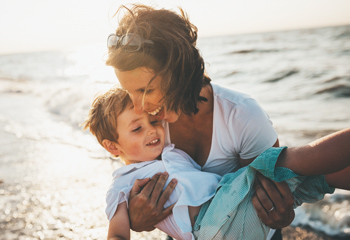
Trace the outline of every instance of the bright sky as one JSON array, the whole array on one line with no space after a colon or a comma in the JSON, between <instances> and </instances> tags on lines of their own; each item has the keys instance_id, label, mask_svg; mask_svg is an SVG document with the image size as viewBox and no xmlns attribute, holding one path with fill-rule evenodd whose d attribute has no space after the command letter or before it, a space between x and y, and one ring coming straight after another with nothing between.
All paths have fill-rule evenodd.
<instances>
[{"instance_id":1,"label":"bright sky","mask_svg":"<svg viewBox=\"0 0 350 240\"><path fill-rule=\"evenodd\" d=\"M136 1L116 0L0 0L0 54L35 51L62 49L83 44L104 43L108 34L114 31L116 24L116 19L111 17L121 3L132 3ZM191 20L199 29L199 37L268 31L340 25L350 24L350 0L215 0L137 0L145 4L151 4L161 7L174 9L180 5L189 15Z\"/></svg>"}]
</instances>

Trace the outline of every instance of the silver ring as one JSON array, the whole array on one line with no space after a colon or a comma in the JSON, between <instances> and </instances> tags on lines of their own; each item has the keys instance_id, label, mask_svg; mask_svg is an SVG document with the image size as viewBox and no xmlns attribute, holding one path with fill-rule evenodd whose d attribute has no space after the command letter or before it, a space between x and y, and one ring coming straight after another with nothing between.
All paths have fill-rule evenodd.
<instances>
[{"instance_id":1,"label":"silver ring","mask_svg":"<svg viewBox=\"0 0 350 240\"><path fill-rule=\"evenodd\" d=\"M274 205L273 207L267 212L270 212L274 210Z\"/></svg>"}]
</instances>

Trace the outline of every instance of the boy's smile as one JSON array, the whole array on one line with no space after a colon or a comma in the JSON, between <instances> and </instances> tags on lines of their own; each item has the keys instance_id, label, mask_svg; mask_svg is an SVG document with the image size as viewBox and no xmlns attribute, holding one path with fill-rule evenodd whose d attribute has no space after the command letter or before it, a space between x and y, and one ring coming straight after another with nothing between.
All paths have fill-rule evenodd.
<instances>
[{"instance_id":1,"label":"boy's smile","mask_svg":"<svg viewBox=\"0 0 350 240\"><path fill-rule=\"evenodd\" d=\"M138 162L149 161L157 159L163 150L165 134L161 121L154 116L150 115L145 112L138 114L135 112L133 107L130 103L126 108L117 118L117 132L119 136L117 141L116 146L120 152L119 155L124 159L127 164Z\"/></svg>"}]
</instances>

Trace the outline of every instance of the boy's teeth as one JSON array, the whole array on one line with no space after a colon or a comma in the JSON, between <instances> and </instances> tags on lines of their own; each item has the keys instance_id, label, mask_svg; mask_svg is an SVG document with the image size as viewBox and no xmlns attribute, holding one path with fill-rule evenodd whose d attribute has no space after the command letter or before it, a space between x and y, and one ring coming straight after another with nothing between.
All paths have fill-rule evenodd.
<instances>
[{"instance_id":1,"label":"boy's teeth","mask_svg":"<svg viewBox=\"0 0 350 240\"><path fill-rule=\"evenodd\" d=\"M148 145L157 143L159 140L160 139L156 139L152 141L148 144Z\"/></svg>"},{"instance_id":2,"label":"boy's teeth","mask_svg":"<svg viewBox=\"0 0 350 240\"><path fill-rule=\"evenodd\" d=\"M162 107L163 106L161 106L155 110L151 112L148 112L148 114L153 115L153 116L157 114L157 112L158 114Z\"/></svg>"}]
</instances>

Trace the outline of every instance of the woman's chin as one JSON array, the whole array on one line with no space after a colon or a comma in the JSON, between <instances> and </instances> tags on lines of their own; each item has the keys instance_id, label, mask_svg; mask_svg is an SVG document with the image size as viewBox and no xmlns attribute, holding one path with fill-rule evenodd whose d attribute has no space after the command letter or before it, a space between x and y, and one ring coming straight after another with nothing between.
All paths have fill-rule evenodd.
<instances>
[{"instance_id":1,"label":"woman's chin","mask_svg":"<svg viewBox=\"0 0 350 240\"><path fill-rule=\"evenodd\" d=\"M173 112L169 113L163 113L163 118L161 119L163 119L169 123L173 123L177 121L179 119L179 115Z\"/></svg>"},{"instance_id":2,"label":"woman's chin","mask_svg":"<svg viewBox=\"0 0 350 240\"><path fill-rule=\"evenodd\" d=\"M154 116L159 120L164 120L168 122L169 123L173 123L177 121L179 117L179 115L174 112L168 112L163 108Z\"/></svg>"}]
</instances>

